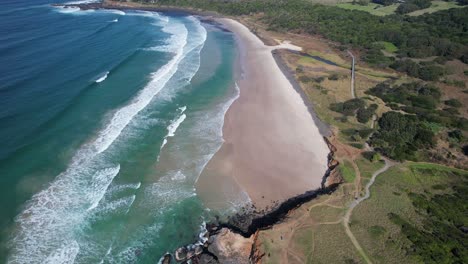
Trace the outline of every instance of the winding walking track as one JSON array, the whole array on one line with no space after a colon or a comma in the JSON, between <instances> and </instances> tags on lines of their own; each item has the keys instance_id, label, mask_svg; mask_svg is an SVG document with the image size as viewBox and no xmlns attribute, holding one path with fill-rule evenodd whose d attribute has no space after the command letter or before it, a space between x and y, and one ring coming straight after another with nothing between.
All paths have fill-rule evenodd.
<instances>
[{"instance_id":1,"label":"winding walking track","mask_svg":"<svg viewBox=\"0 0 468 264\"><path fill-rule=\"evenodd\" d=\"M369 264L373 263L372 262L363 249L351 231L349 225L350 219L354 208L362 202L370 197L370 188L375 181L376 177L390 168L393 164L389 159L383 158L385 165L380 169L374 172L370 180L365 188L365 195L353 201L350 205L345 215L344 215L342 223L343 223L346 233L357 250L365 260Z\"/></svg>"},{"instance_id":2,"label":"winding walking track","mask_svg":"<svg viewBox=\"0 0 468 264\"><path fill-rule=\"evenodd\" d=\"M350 154L347 160L351 162L356 174L355 182L347 184L354 184L355 191L354 195L355 199L347 206L333 205L335 204L329 203L337 197L329 197L328 199L312 205L305 208L307 212L297 218L290 218L290 225L286 228L286 232L281 232L281 240L285 240L284 250L281 255L281 263L304 263L314 254L315 248L315 238L313 238L310 252L304 256L291 245L296 232L305 228L321 225L337 225L342 224L345 230L346 235L349 237L353 245L362 257L368 264L372 262L358 242L350 229L349 224L352 214L354 208L362 202L370 197L370 189L378 176L389 169L395 163L385 158L383 158L385 165L381 168L373 173L368 184L364 187L365 193L361 198L359 195L361 188L361 174L358 166L354 161L354 156ZM309 212L314 208L320 206L332 207L345 210L344 214L335 220L331 220L319 222L311 221ZM290 261L289 257L295 260L294 261ZM368 151L372 149L367 146Z\"/></svg>"}]
</instances>

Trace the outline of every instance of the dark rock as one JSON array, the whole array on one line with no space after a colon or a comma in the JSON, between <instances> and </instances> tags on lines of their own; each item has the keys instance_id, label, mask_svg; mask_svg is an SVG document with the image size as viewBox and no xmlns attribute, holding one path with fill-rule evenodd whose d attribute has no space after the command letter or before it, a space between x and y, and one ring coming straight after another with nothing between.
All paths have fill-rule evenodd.
<instances>
[{"instance_id":1,"label":"dark rock","mask_svg":"<svg viewBox=\"0 0 468 264\"><path fill-rule=\"evenodd\" d=\"M199 255L203 253L203 249L204 250L202 246L198 245L197 245L194 250L195 255Z\"/></svg>"},{"instance_id":2,"label":"dark rock","mask_svg":"<svg viewBox=\"0 0 468 264\"><path fill-rule=\"evenodd\" d=\"M175 252L175 257L176 261L180 262L183 261L187 260L187 254L188 252L186 248L185 247L182 247L178 248Z\"/></svg>"},{"instance_id":3,"label":"dark rock","mask_svg":"<svg viewBox=\"0 0 468 264\"><path fill-rule=\"evenodd\" d=\"M163 264L169 264L171 263L171 259L172 259L171 255L167 253L168 254L165 254L161 262Z\"/></svg>"}]
</instances>

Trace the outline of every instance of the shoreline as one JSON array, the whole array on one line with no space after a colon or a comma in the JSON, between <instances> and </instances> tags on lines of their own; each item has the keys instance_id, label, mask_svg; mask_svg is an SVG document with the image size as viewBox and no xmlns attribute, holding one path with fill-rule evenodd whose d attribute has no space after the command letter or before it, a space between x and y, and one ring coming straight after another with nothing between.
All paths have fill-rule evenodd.
<instances>
[{"instance_id":1,"label":"shoreline","mask_svg":"<svg viewBox=\"0 0 468 264\"><path fill-rule=\"evenodd\" d=\"M295 80L294 74L281 57L278 51L273 51L272 54L278 66L288 80L296 91L298 92L307 108L308 108L309 112L321 135L325 138L332 136L332 132L329 125L327 124L319 118L314 109L313 103L309 100L307 95L301 87L296 79ZM288 50L284 52L292 52Z\"/></svg>"},{"instance_id":2,"label":"shoreline","mask_svg":"<svg viewBox=\"0 0 468 264\"><path fill-rule=\"evenodd\" d=\"M302 191L297 191L280 199L271 200L268 206L262 205L258 211L256 206L249 208L244 207L245 211L237 213L226 222L222 223L211 223L206 225L208 238L204 246L203 252L192 256L217 256L208 247L217 240L221 241L218 235L224 228L243 237L251 237L259 230L269 228L285 219L290 211L324 193L334 192L338 184L333 181L327 185L327 181L338 164L334 159L335 150L326 137L332 135L329 127L319 119L305 93L294 78L294 74L271 46L267 46L253 33L246 27L239 22L231 19L231 23L237 23L244 27L268 49L271 57L279 71L269 72L273 75L279 72L287 81L289 85L296 94L307 111L309 123L311 117L314 125L318 131L317 135L326 147L325 164L326 168L323 173L319 173L313 186L302 186ZM146 7L139 4L116 4L110 4L106 0L102 3L70 5L82 9L102 9L135 10L177 13L201 16L200 20L206 23L211 23L235 34L239 53L234 66L236 82L244 82L245 65L249 63L241 58L248 48L240 47L242 40L240 33L233 30L226 23L227 19L223 19L221 15L213 12L206 12L185 8L161 7ZM223 138L233 132L226 124L230 122L229 112L231 112L234 105L239 103L240 97L246 92L241 83L240 88L240 96L229 108L225 116L223 127ZM247 257L254 259L254 247L256 247L253 243ZM216 153L209 164L220 154ZM236 176L231 178L238 184ZM278 189L284 187L279 183ZM221 148L225 148L225 142ZM188 246L180 248L191 248ZM240 189L244 188L239 184Z\"/></svg>"},{"instance_id":3,"label":"shoreline","mask_svg":"<svg viewBox=\"0 0 468 264\"><path fill-rule=\"evenodd\" d=\"M321 134L326 132L326 126L320 126L310 106L305 103L304 93L300 94L299 85L294 86L290 79L294 76L283 70L272 53L277 49L301 49L288 43L284 43L276 46L267 46L243 24L228 18L215 18L214 21L222 24L235 35L239 54L239 61L242 71L241 76L237 76L237 83L240 89L240 96L230 107L225 116L223 128L224 143L205 168L197 183L197 188L199 195L209 208L220 209L215 203L219 204L219 200L230 201L233 193L245 192L251 200L254 208L264 211L268 211L290 198L321 187L323 176L326 174L329 150Z\"/></svg>"}]
</instances>

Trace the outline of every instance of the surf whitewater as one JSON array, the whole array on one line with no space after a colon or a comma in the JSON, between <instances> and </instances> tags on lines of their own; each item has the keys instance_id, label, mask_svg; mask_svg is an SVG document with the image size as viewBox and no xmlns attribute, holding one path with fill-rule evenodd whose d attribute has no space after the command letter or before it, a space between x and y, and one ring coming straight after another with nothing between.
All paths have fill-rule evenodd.
<instances>
[{"instance_id":1,"label":"surf whitewater","mask_svg":"<svg viewBox=\"0 0 468 264\"><path fill-rule=\"evenodd\" d=\"M5 176L0 199L2 203L1 230L8 234L1 243L0 262L13 263L155 263L165 252L175 250L179 245L193 241L199 234L201 224L220 212L209 212L195 194L195 184L203 168L222 143L222 125L225 111L238 95L232 75L235 53L233 35L188 15L140 11L90 10L49 5L47 0L33 4L23 1L6 4L0 22L13 32L0 45L0 59L11 63L1 66L0 90L3 94L0 112L0 119L7 129L1 131L0 173ZM25 24L22 33L13 29Z\"/></svg>"}]
</instances>

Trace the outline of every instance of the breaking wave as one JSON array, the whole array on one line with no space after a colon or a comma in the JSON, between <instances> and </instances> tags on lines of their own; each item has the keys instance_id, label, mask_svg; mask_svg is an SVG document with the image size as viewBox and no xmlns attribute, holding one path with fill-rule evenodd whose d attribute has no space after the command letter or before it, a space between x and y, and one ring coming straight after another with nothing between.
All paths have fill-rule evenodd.
<instances>
[{"instance_id":1,"label":"breaking wave","mask_svg":"<svg viewBox=\"0 0 468 264\"><path fill-rule=\"evenodd\" d=\"M95 82L97 83L101 83L102 82L106 79L107 79L109 72L108 70L106 73L97 79L96 80Z\"/></svg>"},{"instance_id":2,"label":"breaking wave","mask_svg":"<svg viewBox=\"0 0 468 264\"><path fill-rule=\"evenodd\" d=\"M8 263L73 263L77 257L88 252L83 253L79 250L86 251L88 246L81 245L87 242L79 240L83 228L93 221L112 213L128 213L136 198L135 194L115 200L107 200L106 193L111 190L117 192L126 188L135 190L139 188L141 183L123 186L109 187L120 170L120 165L110 160L111 154L107 151L137 114L144 109L163 88L179 69L179 65L186 56L195 49L201 47L206 39L206 32L200 24L203 37L189 43L187 38L189 33L184 23L175 20L163 27L163 31L171 35L171 44L169 48L174 55L167 63L152 74L149 83L127 104L114 112L95 138L84 145L76 152L66 170L58 175L48 187L33 196L15 220L17 227L14 237L10 246L11 252ZM171 185L160 183L150 188L157 192L157 197L166 202L173 201L175 196L170 195L169 189L174 187ZM182 114L172 126L168 127L168 136L173 136L178 127L185 119L182 108ZM181 196L185 197L194 195L193 191L185 193ZM96 83L104 81L107 74L97 79ZM191 79L200 65L187 76ZM125 255L125 251L119 253ZM157 230L155 225L152 229Z\"/></svg>"}]
</instances>

